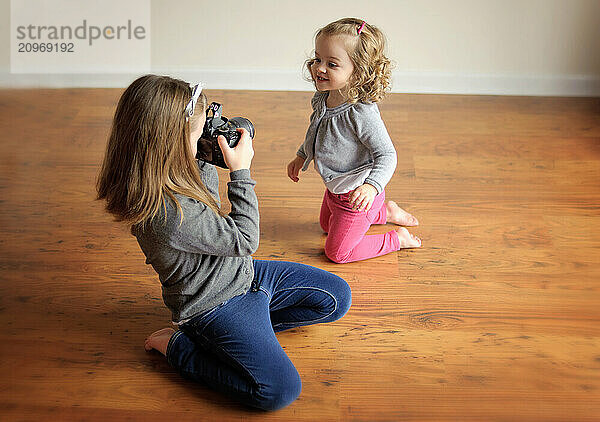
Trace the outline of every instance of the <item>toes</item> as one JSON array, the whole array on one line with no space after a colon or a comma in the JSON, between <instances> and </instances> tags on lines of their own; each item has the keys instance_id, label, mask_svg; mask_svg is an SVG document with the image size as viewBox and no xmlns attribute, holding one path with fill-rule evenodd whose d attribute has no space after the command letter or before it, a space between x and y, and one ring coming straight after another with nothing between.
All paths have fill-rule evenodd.
<instances>
[{"instance_id":1,"label":"toes","mask_svg":"<svg viewBox=\"0 0 600 422\"><path fill-rule=\"evenodd\" d=\"M412 234L410 234L411 241L412 239L411 246L421 247L421 240L419 237Z\"/></svg>"},{"instance_id":2,"label":"toes","mask_svg":"<svg viewBox=\"0 0 600 422\"><path fill-rule=\"evenodd\" d=\"M422 243L421 239L419 237L412 234L408 232L406 228L403 227L396 231L400 240L400 249L417 248L421 247Z\"/></svg>"},{"instance_id":3,"label":"toes","mask_svg":"<svg viewBox=\"0 0 600 422\"><path fill-rule=\"evenodd\" d=\"M409 226L418 226L419 224L417 218L409 214L408 213L404 219L404 225Z\"/></svg>"}]
</instances>

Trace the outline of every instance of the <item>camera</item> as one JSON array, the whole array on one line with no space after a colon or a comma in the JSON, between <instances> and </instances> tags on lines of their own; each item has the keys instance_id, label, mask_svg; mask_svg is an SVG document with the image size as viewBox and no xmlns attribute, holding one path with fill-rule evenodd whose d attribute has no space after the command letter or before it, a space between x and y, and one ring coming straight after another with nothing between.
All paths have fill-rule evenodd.
<instances>
[{"instance_id":1,"label":"camera","mask_svg":"<svg viewBox=\"0 0 600 422\"><path fill-rule=\"evenodd\" d=\"M219 135L223 135L231 148L235 148L241 137L241 133L236 130L242 128L247 130L251 138L254 138L255 131L253 125L248 119L241 117L235 117L228 119L222 115L222 110L223 106L213 101L206 111L206 120L201 137L197 142L197 151L196 158L223 168L227 168L220 148L217 139Z\"/></svg>"}]
</instances>

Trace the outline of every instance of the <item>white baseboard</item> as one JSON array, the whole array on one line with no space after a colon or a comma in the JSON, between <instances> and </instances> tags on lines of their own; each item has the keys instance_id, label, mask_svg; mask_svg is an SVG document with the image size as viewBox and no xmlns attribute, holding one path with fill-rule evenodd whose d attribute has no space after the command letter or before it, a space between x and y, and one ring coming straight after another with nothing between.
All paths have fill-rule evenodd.
<instances>
[{"instance_id":1,"label":"white baseboard","mask_svg":"<svg viewBox=\"0 0 600 422\"><path fill-rule=\"evenodd\" d=\"M600 96L600 76L557 75L553 76L487 74L470 74L431 72L394 72L393 79L392 92L403 93L508 95L543 96ZM314 89L311 83L303 80L300 71L276 70L195 70L155 69L153 73L170 75L189 81L202 81L208 89L264 90L283 91L310 91ZM95 87L125 87L139 75L135 74L12 74L4 70L0 75L0 88L40 88Z\"/></svg>"}]
</instances>

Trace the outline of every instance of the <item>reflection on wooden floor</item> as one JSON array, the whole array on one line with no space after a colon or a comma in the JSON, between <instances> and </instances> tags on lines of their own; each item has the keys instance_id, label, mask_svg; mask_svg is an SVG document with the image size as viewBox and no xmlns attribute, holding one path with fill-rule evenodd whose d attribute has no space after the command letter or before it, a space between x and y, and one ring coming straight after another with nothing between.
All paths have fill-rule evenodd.
<instances>
[{"instance_id":1,"label":"reflection on wooden floor","mask_svg":"<svg viewBox=\"0 0 600 422\"><path fill-rule=\"evenodd\" d=\"M600 99L464 96L390 95L379 107L398 151L398 168L386 194L419 218L421 226L411 231L423 239L424 247L353 264L333 265L322 254L324 239L317 220L324 185L311 167L296 185L287 179L284 168L302 141L308 120L311 93L228 91L209 91L209 99L224 103L226 116L245 115L257 125L253 171L261 208L261 243L256 258L297 261L329 270L347 279L353 289L353 307L340 322L281 333L278 337L303 377L303 392L296 403L273 415L249 410L205 388L181 379L159 354L145 354L142 341L152 331L169 325L169 315L162 303L158 281L127 229L114 223L94 199L94 183L120 89L69 89L65 90L0 90L0 128L2 135L0 170L0 326L0 420L239 420L534 421L593 421L600 416Z\"/></svg>"}]
</instances>

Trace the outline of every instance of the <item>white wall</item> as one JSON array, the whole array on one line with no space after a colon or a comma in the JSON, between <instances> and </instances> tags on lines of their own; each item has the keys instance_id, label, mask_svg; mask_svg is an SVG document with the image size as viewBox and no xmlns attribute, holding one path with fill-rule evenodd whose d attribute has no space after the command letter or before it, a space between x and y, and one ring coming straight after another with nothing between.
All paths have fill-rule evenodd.
<instances>
[{"instance_id":1,"label":"white wall","mask_svg":"<svg viewBox=\"0 0 600 422\"><path fill-rule=\"evenodd\" d=\"M393 92L476 93L532 95L600 95L600 0L326 0L283 1L267 0L242 1L230 0L152 0L151 14L152 68L153 73L172 74L190 80L202 80L211 88L288 90L312 90L312 86L301 78L302 63L311 53L314 32L319 27L340 17L351 16L362 18L382 29L388 38L388 55L395 64ZM10 74L10 0L1 0L0 53L0 85L5 87L18 86L125 86L136 75L28 75Z\"/></svg>"}]
</instances>

